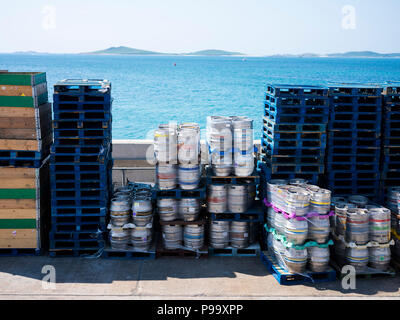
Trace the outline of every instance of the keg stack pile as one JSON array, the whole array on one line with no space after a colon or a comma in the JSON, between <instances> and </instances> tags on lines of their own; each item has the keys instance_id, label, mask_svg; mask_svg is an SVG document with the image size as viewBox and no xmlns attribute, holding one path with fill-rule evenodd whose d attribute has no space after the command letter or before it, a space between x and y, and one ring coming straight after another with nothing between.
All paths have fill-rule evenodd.
<instances>
[{"instance_id":1,"label":"keg stack pile","mask_svg":"<svg viewBox=\"0 0 400 320\"><path fill-rule=\"evenodd\" d=\"M110 222L108 226L109 232L108 240L109 244L104 251L104 258L132 258L134 259L155 258L155 250L153 249L153 232L154 213L152 199L152 189L151 185L143 184L128 183L128 185L116 189L111 200L110 209Z\"/></svg>"},{"instance_id":2,"label":"keg stack pile","mask_svg":"<svg viewBox=\"0 0 400 320\"><path fill-rule=\"evenodd\" d=\"M324 162L326 143L326 131L329 115L329 109L328 88L313 86L271 85L267 85L264 104L263 133L261 155L258 164L262 179L261 188L264 198L267 181L271 179L289 179L300 178L308 180L311 184L319 184L319 175L324 173Z\"/></svg>"},{"instance_id":3,"label":"keg stack pile","mask_svg":"<svg viewBox=\"0 0 400 320\"><path fill-rule=\"evenodd\" d=\"M374 201L379 201L380 175L381 139L382 101L382 88L370 85L347 84L333 86L329 87L330 103L330 117L328 129L328 142L326 160L326 186L336 196L343 196L357 194L369 197Z\"/></svg>"},{"instance_id":4,"label":"keg stack pile","mask_svg":"<svg viewBox=\"0 0 400 320\"><path fill-rule=\"evenodd\" d=\"M253 129L253 120L246 117L233 117L209 116L207 120L207 145L209 152L209 161L210 165L207 169L207 207L210 219L210 246L209 253L215 255L237 255L238 249L252 249L255 255L259 253L259 246L257 245L259 225L264 219L262 208L256 204L256 188L259 182L259 177L254 172L254 152ZM240 250L247 254L252 254L244 250Z\"/></svg>"},{"instance_id":5,"label":"keg stack pile","mask_svg":"<svg viewBox=\"0 0 400 320\"><path fill-rule=\"evenodd\" d=\"M334 213L330 211L331 207L331 194L329 190L323 189L315 185L309 185L299 179L291 181L287 182L283 180L271 180L267 186L267 196L265 203L268 208L267 221L265 228L267 232L267 239L268 253L263 253L265 259L274 260L284 269L294 274L324 273L328 274L333 271L329 268L330 257L329 246L334 243L330 239L330 218Z\"/></svg>"},{"instance_id":6,"label":"keg stack pile","mask_svg":"<svg viewBox=\"0 0 400 320\"><path fill-rule=\"evenodd\" d=\"M112 181L112 157L111 153L112 127L112 110L111 83L106 80L64 80L57 83L54 87L54 119L53 123L54 133L54 143L51 150L50 161L50 173L52 209L50 239L50 256L70 255L77 256L88 253L94 253L104 246L104 234L107 230L106 222L109 205Z\"/></svg>"},{"instance_id":7,"label":"keg stack pile","mask_svg":"<svg viewBox=\"0 0 400 320\"><path fill-rule=\"evenodd\" d=\"M0 255L38 254L47 245L45 241L49 222L50 210L49 191L49 172L48 157L52 140L51 121L52 117L51 105L48 101L48 95L46 77L45 73L23 73L1 71L0 76L0 178L1 182L0 191Z\"/></svg>"},{"instance_id":8,"label":"keg stack pile","mask_svg":"<svg viewBox=\"0 0 400 320\"><path fill-rule=\"evenodd\" d=\"M198 123L184 123L179 125L171 124L160 125L154 135L154 150L157 163L156 172L156 186L153 195L157 202L158 215L161 227L161 243L157 247L157 256L176 254L180 255L202 252L205 244L205 221L201 216L201 207L206 195L204 186L201 178L202 174L200 147L200 129Z\"/></svg>"},{"instance_id":9,"label":"keg stack pile","mask_svg":"<svg viewBox=\"0 0 400 320\"><path fill-rule=\"evenodd\" d=\"M347 265L353 266L358 274L363 274L391 272L389 265L391 260L391 251L390 246L394 244L391 240L391 213L389 209L369 202L368 198L358 195L339 198L334 198L333 205L335 212L335 224L332 231L332 237L334 241L334 246L332 251L335 263L339 270L342 266Z\"/></svg>"}]
</instances>

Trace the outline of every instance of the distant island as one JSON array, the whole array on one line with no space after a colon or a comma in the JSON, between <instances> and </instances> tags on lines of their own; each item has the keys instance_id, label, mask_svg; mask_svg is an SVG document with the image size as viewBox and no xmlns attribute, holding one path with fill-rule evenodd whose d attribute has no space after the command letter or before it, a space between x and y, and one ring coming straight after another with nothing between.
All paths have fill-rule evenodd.
<instances>
[{"instance_id":1,"label":"distant island","mask_svg":"<svg viewBox=\"0 0 400 320\"><path fill-rule=\"evenodd\" d=\"M245 55L238 52L232 52L221 50L217 50L213 49L181 54L169 53L163 53L138 49L122 46L118 47L111 47L107 49L82 54L103 55L189 55L212 56L226 56L241 55Z\"/></svg>"},{"instance_id":2,"label":"distant island","mask_svg":"<svg viewBox=\"0 0 400 320\"><path fill-rule=\"evenodd\" d=\"M223 50L211 49L185 53L164 53L152 51L137 49L124 46L117 47L111 47L107 49L83 53L78 54L95 55L155 55L192 56L247 56L246 54L238 52L232 52ZM351 52L324 54L309 53L299 54L279 54L263 56L263 57L274 58L400 58L400 53L379 53L371 51L349 51ZM31 51L18 51L11 54L26 55L47 55L52 53L46 53Z\"/></svg>"}]
</instances>

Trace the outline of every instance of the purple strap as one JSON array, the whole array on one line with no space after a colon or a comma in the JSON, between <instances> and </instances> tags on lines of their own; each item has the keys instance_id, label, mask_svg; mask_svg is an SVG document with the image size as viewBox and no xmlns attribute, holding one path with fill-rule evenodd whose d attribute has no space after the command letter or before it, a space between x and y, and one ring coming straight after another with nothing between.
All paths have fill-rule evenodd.
<instances>
[{"instance_id":1,"label":"purple strap","mask_svg":"<svg viewBox=\"0 0 400 320\"><path fill-rule=\"evenodd\" d=\"M309 218L318 216L323 219L327 219L330 217L335 215L334 211L330 211L327 215L322 215L317 212L310 212L303 216L296 216L296 214L292 213L288 213L280 209L271 203L266 200L268 199L264 199L263 201L266 207L271 207L273 208L275 212L283 214L283 216L287 219L295 219L299 221L304 221L308 219Z\"/></svg>"}]
</instances>

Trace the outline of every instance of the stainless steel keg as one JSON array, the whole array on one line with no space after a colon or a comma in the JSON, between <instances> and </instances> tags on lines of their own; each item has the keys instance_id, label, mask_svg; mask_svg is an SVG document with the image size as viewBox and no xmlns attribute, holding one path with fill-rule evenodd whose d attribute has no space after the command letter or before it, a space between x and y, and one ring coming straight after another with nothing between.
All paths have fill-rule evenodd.
<instances>
[{"instance_id":1,"label":"stainless steel keg","mask_svg":"<svg viewBox=\"0 0 400 320\"><path fill-rule=\"evenodd\" d=\"M231 225L230 230L231 246L235 248L247 248L249 245L249 224L246 222L231 221Z\"/></svg>"},{"instance_id":2,"label":"stainless steel keg","mask_svg":"<svg viewBox=\"0 0 400 320\"><path fill-rule=\"evenodd\" d=\"M164 248L167 249L177 249L181 248L183 239L183 227L180 225L163 225L162 228L162 232Z\"/></svg>"},{"instance_id":3,"label":"stainless steel keg","mask_svg":"<svg viewBox=\"0 0 400 320\"><path fill-rule=\"evenodd\" d=\"M225 248L229 246L230 238L229 234L230 230L230 222L228 221L210 221L210 246L216 249L221 249Z\"/></svg>"},{"instance_id":4,"label":"stainless steel keg","mask_svg":"<svg viewBox=\"0 0 400 320\"><path fill-rule=\"evenodd\" d=\"M208 195L207 202L208 212L213 213L224 213L228 211L227 205L228 189L228 185L222 184L212 184L208 186Z\"/></svg>"},{"instance_id":5,"label":"stainless steel keg","mask_svg":"<svg viewBox=\"0 0 400 320\"><path fill-rule=\"evenodd\" d=\"M176 165L168 164L157 164L156 169L156 179L160 190L169 190L174 189L177 187L178 175L177 167Z\"/></svg>"},{"instance_id":6,"label":"stainless steel keg","mask_svg":"<svg viewBox=\"0 0 400 320\"><path fill-rule=\"evenodd\" d=\"M195 221L198 219L200 212L200 204L199 199L191 198L186 198L179 200L178 205L178 207L179 217L185 221Z\"/></svg>"},{"instance_id":7,"label":"stainless steel keg","mask_svg":"<svg viewBox=\"0 0 400 320\"><path fill-rule=\"evenodd\" d=\"M363 245L369 242L369 215L368 210L359 208L354 209L348 209L346 216L346 230L345 237L347 242L353 242L357 245Z\"/></svg>"},{"instance_id":8,"label":"stainless steel keg","mask_svg":"<svg viewBox=\"0 0 400 320\"><path fill-rule=\"evenodd\" d=\"M176 199L162 198L157 199L157 204L159 216L161 221L173 221L178 220L179 216L178 207L178 203Z\"/></svg>"},{"instance_id":9,"label":"stainless steel keg","mask_svg":"<svg viewBox=\"0 0 400 320\"><path fill-rule=\"evenodd\" d=\"M386 247L370 247L369 250L369 263L372 268L384 271L386 271L389 267L391 259L391 252L389 246L384 246Z\"/></svg>"},{"instance_id":10,"label":"stainless steel keg","mask_svg":"<svg viewBox=\"0 0 400 320\"><path fill-rule=\"evenodd\" d=\"M306 272L307 260L308 256L307 249L302 249L298 250L294 248L285 248L284 258L285 266L286 264L288 270L292 273L301 274Z\"/></svg>"},{"instance_id":11,"label":"stainless steel keg","mask_svg":"<svg viewBox=\"0 0 400 320\"><path fill-rule=\"evenodd\" d=\"M192 190L198 188L198 187L200 183L200 166L197 164L180 164L178 170L178 179L181 189L186 190Z\"/></svg>"},{"instance_id":12,"label":"stainless steel keg","mask_svg":"<svg viewBox=\"0 0 400 320\"><path fill-rule=\"evenodd\" d=\"M325 272L329 269L330 253L329 248L311 247L307 248L308 254L310 270L313 272Z\"/></svg>"},{"instance_id":13,"label":"stainless steel keg","mask_svg":"<svg viewBox=\"0 0 400 320\"><path fill-rule=\"evenodd\" d=\"M229 212L234 213L243 213L247 211L247 203L248 199L247 190L247 186L245 185L229 185L228 190L228 208Z\"/></svg>"},{"instance_id":14,"label":"stainless steel keg","mask_svg":"<svg viewBox=\"0 0 400 320\"><path fill-rule=\"evenodd\" d=\"M204 245L204 225L185 225L184 228L184 246L191 249L196 250L200 250Z\"/></svg>"},{"instance_id":15,"label":"stainless steel keg","mask_svg":"<svg viewBox=\"0 0 400 320\"><path fill-rule=\"evenodd\" d=\"M303 245L307 239L308 235L308 225L307 221L305 221L294 219L286 219L284 226L284 233L288 241L296 245Z\"/></svg>"},{"instance_id":16,"label":"stainless steel keg","mask_svg":"<svg viewBox=\"0 0 400 320\"><path fill-rule=\"evenodd\" d=\"M389 242L391 238L391 214L390 210L382 207L380 208L373 208L368 210L369 214L370 238L371 241L375 241L381 244L384 244Z\"/></svg>"}]
</instances>

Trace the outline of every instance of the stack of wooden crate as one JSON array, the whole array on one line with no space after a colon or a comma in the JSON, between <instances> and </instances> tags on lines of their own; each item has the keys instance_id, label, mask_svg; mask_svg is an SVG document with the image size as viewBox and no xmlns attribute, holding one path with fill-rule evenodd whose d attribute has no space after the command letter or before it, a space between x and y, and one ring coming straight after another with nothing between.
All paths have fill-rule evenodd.
<instances>
[{"instance_id":1,"label":"stack of wooden crate","mask_svg":"<svg viewBox=\"0 0 400 320\"><path fill-rule=\"evenodd\" d=\"M48 158L53 137L51 125L52 117L51 105L48 101L46 73L20 73L0 71L0 210L0 254L12 254L39 253L43 247L50 209L49 170Z\"/></svg>"}]
</instances>

